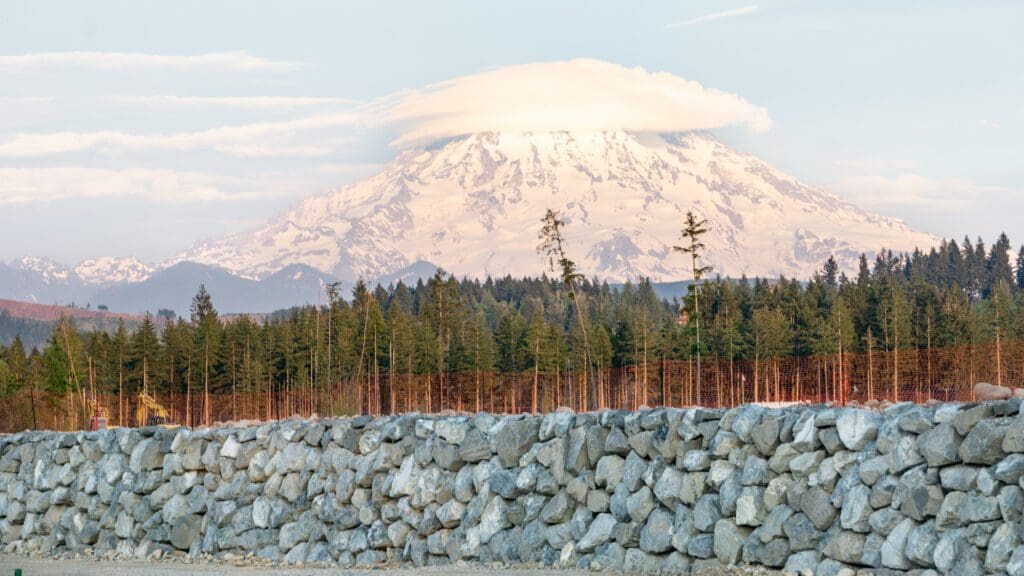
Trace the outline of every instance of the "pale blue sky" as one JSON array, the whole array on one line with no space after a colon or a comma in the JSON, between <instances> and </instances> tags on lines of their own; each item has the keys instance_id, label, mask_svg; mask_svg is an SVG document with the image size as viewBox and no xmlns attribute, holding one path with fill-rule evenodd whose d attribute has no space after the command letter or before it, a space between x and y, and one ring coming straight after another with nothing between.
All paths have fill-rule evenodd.
<instances>
[{"instance_id":1,"label":"pale blue sky","mask_svg":"<svg viewBox=\"0 0 1024 576\"><path fill-rule=\"evenodd\" d=\"M1019 136L1024 127L1023 2L839 2L835 1L487 2L62 2L0 0L0 260L33 253L70 263L93 255L134 255L151 262L169 257L197 240L250 227L307 194L327 190L371 172L396 152L389 144L402 130L389 125L349 121L403 92L473 73L516 65L583 58L671 74L738 97L768 113L771 129L752 132L741 120L713 131L730 144L759 156L799 178L864 206L939 235L994 237L1002 229L1016 242L1024 241L1024 147Z\"/></svg>"}]
</instances>

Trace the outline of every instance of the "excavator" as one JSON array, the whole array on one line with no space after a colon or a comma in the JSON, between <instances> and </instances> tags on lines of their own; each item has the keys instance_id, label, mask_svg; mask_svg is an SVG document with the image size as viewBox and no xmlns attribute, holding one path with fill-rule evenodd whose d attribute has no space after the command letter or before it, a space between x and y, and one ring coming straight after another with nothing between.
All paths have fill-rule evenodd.
<instances>
[{"instance_id":1,"label":"excavator","mask_svg":"<svg viewBox=\"0 0 1024 576\"><path fill-rule=\"evenodd\" d=\"M136 412L136 423L137 427L152 426L159 426L167 428L172 428L177 426L168 423L168 411L144 390L139 392L138 401L138 406Z\"/></svg>"}]
</instances>

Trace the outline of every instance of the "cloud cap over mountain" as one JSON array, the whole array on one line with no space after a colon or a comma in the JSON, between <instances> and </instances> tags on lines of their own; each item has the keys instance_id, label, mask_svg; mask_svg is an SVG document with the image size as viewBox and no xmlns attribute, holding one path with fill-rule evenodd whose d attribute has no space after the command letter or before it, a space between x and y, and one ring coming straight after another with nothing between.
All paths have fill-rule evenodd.
<instances>
[{"instance_id":1,"label":"cloud cap over mountain","mask_svg":"<svg viewBox=\"0 0 1024 576\"><path fill-rule=\"evenodd\" d=\"M507 132L594 132L614 130L666 133L740 126L755 132L768 130L772 123L768 111L737 95L713 89L666 72L652 72L640 67L631 68L593 59L575 59L500 67L459 77L419 89L398 93L375 104L377 121L393 126L400 133L393 143L401 147L419 145L472 133L488 131Z\"/></svg>"}]
</instances>

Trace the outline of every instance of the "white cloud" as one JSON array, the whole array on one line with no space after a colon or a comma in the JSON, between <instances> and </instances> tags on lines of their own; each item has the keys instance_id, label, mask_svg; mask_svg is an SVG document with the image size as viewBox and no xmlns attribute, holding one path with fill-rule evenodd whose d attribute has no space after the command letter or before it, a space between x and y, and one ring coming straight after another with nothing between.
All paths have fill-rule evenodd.
<instances>
[{"instance_id":1,"label":"white cloud","mask_svg":"<svg viewBox=\"0 0 1024 576\"><path fill-rule=\"evenodd\" d=\"M1007 187L981 184L966 178L936 178L898 169L891 172L855 169L842 175L827 187L855 203L870 209L885 212L911 208L915 211L945 213L974 207L980 198L1019 192ZM899 166L905 163L893 162L892 166Z\"/></svg>"},{"instance_id":2,"label":"white cloud","mask_svg":"<svg viewBox=\"0 0 1024 576\"><path fill-rule=\"evenodd\" d=\"M754 105L737 95L719 91L665 72L650 72L640 67L630 68L598 60L580 59L575 60L509 66L460 77L420 89L396 94L372 106L379 121L396 127L400 133L394 144L401 146L418 144L480 131L583 131L624 130L638 132L668 132L713 129L738 124L754 131L765 131L772 125L766 109Z\"/></svg>"},{"instance_id":3,"label":"white cloud","mask_svg":"<svg viewBox=\"0 0 1024 576\"><path fill-rule=\"evenodd\" d=\"M81 152L116 154L156 150L209 150L234 156L329 156L353 141L353 131L380 127L396 134L394 146L418 145L480 131L587 131L617 130L665 133L739 126L755 131L767 130L772 122L766 110L734 94L719 91L665 72L655 72L594 60L583 59L503 67L465 76L414 90L404 91L337 112L327 112L281 121L269 121L186 132L143 134L118 131L22 133L0 138L0 158L24 158ZM168 104L274 107L320 103L320 99L261 97L214 98L170 96L158 96L141 99Z\"/></svg>"},{"instance_id":4,"label":"white cloud","mask_svg":"<svg viewBox=\"0 0 1024 576\"><path fill-rule=\"evenodd\" d=\"M358 104L357 100L341 98L321 97L301 97L283 96L279 97L259 96L244 96L222 97L165 95L155 95L151 96L128 96L115 98L119 102L136 105L160 107L210 107L264 109L281 109L288 110L311 107L324 106L353 105Z\"/></svg>"},{"instance_id":5,"label":"white cloud","mask_svg":"<svg viewBox=\"0 0 1024 576\"><path fill-rule=\"evenodd\" d=\"M362 117L353 113L333 113L275 122L264 122L222 127L199 131L158 134L135 134L118 131L33 133L16 134L0 141L0 157L18 158L35 157L84 151L115 152L153 150L188 150L209 149L227 154L241 156L324 156L331 153L332 148L321 143L295 143L295 136L303 131L353 125Z\"/></svg>"},{"instance_id":6,"label":"white cloud","mask_svg":"<svg viewBox=\"0 0 1024 576\"><path fill-rule=\"evenodd\" d=\"M0 103L4 104L25 105L29 105L48 104L54 102L55 98L51 97L33 96L0 96Z\"/></svg>"},{"instance_id":7,"label":"white cloud","mask_svg":"<svg viewBox=\"0 0 1024 576\"><path fill-rule=\"evenodd\" d=\"M155 69L177 69L181 70L202 69L248 71L298 68L307 65L300 62L272 60L251 55L243 51L218 52L187 55L175 55L128 52L101 52L71 51L69 52L43 52L12 55L0 55L0 70L26 70L35 68L59 66L71 66L113 70L148 68Z\"/></svg>"},{"instance_id":8,"label":"white cloud","mask_svg":"<svg viewBox=\"0 0 1024 576\"><path fill-rule=\"evenodd\" d=\"M681 21L673 22L667 25L666 28L681 28L703 23L734 17L749 15L758 11L758 5L750 5L744 7L716 12L685 20Z\"/></svg>"},{"instance_id":9,"label":"white cloud","mask_svg":"<svg viewBox=\"0 0 1024 576\"><path fill-rule=\"evenodd\" d=\"M308 186L286 177L258 174L248 178L235 177L212 173L158 169L129 169L117 170L78 166L58 166L54 167L22 168L0 167L0 204L24 204L48 202L78 198L132 197L167 203L175 203L248 200L283 196L308 191Z\"/></svg>"}]
</instances>

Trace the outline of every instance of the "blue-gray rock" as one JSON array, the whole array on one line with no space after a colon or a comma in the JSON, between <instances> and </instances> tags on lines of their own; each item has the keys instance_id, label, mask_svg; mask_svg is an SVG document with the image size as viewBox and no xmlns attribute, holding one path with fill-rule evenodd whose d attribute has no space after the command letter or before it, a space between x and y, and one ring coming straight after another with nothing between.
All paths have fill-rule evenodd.
<instances>
[{"instance_id":1,"label":"blue-gray rock","mask_svg":"<svg viewBox=\"0 0 1024 576\"><path fill-rule=\"evenodd\" d=\"M1006 566L1006 571L1009 576L1024 576L1024 546L1019 546L1014 551Z\"/></svg>"},{"instance_id":2,"label":"blue-gray rock","mask_svg":"<svg viewBox=\"0 0 1024 576\"><path fill-rule=\"evenodd\" d=\"M589 467L590 463L588 453L587 430L581 427L571 428L568 434L568 439L566 453L565 467L566 471L572 474L576 474Z\"/></svg>"},{"instance_id":3,"label":"blue-gray rock","mask_svg":"<svg viewBox=\"0 0 1024 576\"><path fill-rule=\"evenodd\" d=\"M1017 486L1004 486L1000 491L998 497L999 506L1002 517L1005 522L1020 522L1024 517L1024 490Z\"/></svg>"},{"instance_id":4,"label":"blue-gray rock","mask_svg":"<svg viewBox=\"0 0 1024 576\"><path fill-rule=\"evenodd\" d=\"M741 483L746 486L766 486L770 480L772 475L766 460L753 456L749 456L744 463L741 479Z\"/></svg>"},{"instance_id":5,"label":"blue-gray rock","mask_svg":"<svg viewBox=\"0 0 1024 576\"><path fill-rule=\"evenodd\" d=\"M621 570L624 566L626 550L616 542L612 542L606 546L601 547L593 556L593 561L590 567L596 570Z\"/></svg>"},{"instance_id":6,"label":"blue-gray rock","mask_svg":"<svg viewBox=\"0 0 1024 576\"><path fill-rule=\"evenodd\" d=\"M858 409L845 409L838 417L836 421L836 428L840 440L847 449L857 451L861 450L877 436L879 426L880 416L876 413L871 411Z\"/></svg>"},{"instance_id":7,"label":"blue-gray rock","mask_svg":"<svg viewBox=\"0 0 1024 576\"><path fill-rule=\"evenodd\" d=\"M491 438L490 445L491 451L496 454L502 466L507 468L516 466L519 462L520 457L528 451L539 439L540 418L531 417L514 420L504 420L498 424L498 428Z\"/></svg>"},{"instance_id":8,"label":"blue-gray rock","mask_svg":"<svg viewBox=\"0 0 1024 576\"><path fill-rule=\"evenodd\" d=\"M664 505L670 509L674 509L679 502L684 480L683 474L674 468L666 467L657 480L653 491L656 498Z\"/></svg>"},{"instance_id":9,"label":"blue-gray rock","mask_svg":"<svg viewBox=\"0 0 1024 576\"><path fill-rule=\"evenodd\" d=\"M808 517L803 513L795 513L783 523L783 528L792 550L796 551L816 549L820 540L823 536L823 532L817 529Z\"/></svg>"},{"instance_id":10,"label":"blue-gray rock","mask_svg":"<svg viewBox=\"0 0 1024 576\"><path fill-rule=\"evenodd\" d=\"M640 523L645 522L647 518L656 506L651 490L645 486L626 499L626 508L628 516L633 522Z\"/></svg>"},{"instance_id":11,"label":"blue-gray rock","mask_svg":"<svg viewBox=\"0 0 1024 576\"><path fill-rule=\"evenodd\" d=\"M1011 428L1009 419L990 419L977 422L970 431L961 444L958 453L964 463L989 465L998 463L1006 454L1002 448L1004 438Z\"/></svg>"},{"instance_id":12,"label":"blue-gray rock","mask_svg":"<svg viewBox=\"0 0 1024 576\"><path fill-rule=\"evenodd\" d=\"M1024 452L1024 414L1020 414L1013 422L1009 428L1003 440L1002 449L1008 453L1017 453Z\"/></svg>"},{"instance_id":13,"label":"blue-gray rock","mask_svg":"<svg viewBox=\"0 0 1024 576\"><path fill-rule=\"evenodd\" d=\"M890 532L882 546L881 553L881 562L884 567L899 570L907 570L911 568L912 564L905 554L908 539L910 535L918 526L912 519L906 518L901 522Z\"/></svg>"},{"instance_id":14,"label":"blue-gray rock","mask_svg":"<svg viewBox=\"0 0 1024 576\"><path fill-rule=\"evenodd\" d=\"M642 550L653 553L662 553L668 551L672 546L674 523L674 516L663 508L658 508L649 515L641 532L639 545Z\"/></svg>"},{"instance_id":15,"label":"blue-gray rock","mask_svg":"<svg viewBox=\"0 0 1024 576\"><path fill-rule=\"evenodd\" d=\"M586 533L577 543L576 548L579 552L586 553L591 552L600 545L608 541L616 524L614 517L606 513L597 515L591 523Z\"/></svg>"},{"instance_id":16,"label":"blue-gray rock","mask_svg":"<svg viewBox=\"0 0 1024 576\"><path fill-rule=\"evenodd\" d=\"M734 565L740 561L741 557L743 543L749 534L749 529L736 526L733 522L724 519L719 521L715 524L714 533L714 554L722 564L730 565Z\"/></svg>"},{"instance_id":17,"label":"blue-gray rock","mask_svg":"<svg viewBox=\"0 0 1024 576\"><path fill-rule=\"evenodd\" d=\"M843 530L829 535L822 552L825 556L846 563L860 563L862 557L866 535L855 532Z\"/></svg>"},{"instance_id":18,"label":"blue-gray rock","mask_svg":"<svg viewBox=\"0 0 1024 576\"><path fill-rule=\"evenodd\" d=\"M626 457L624 465L623 477L622 481L630 492L635 492L641 485L644 472L647 470L648 462L639 455L636 451L631 451Z\"/></svg>"},{"instance_id":19,"label":"blue-gray rock","mask_svg":"<svg viewBox=\"0 0 1024 576\"><path fill-rule=\"evenodd\" d=\"M735 521L738 525L756 527L761 525L767 515L767 511L764 505L764 489L759 487L752 487L748 486L743 488L736 503Z\"/></svg>"},{"instance_id":20,"label":"blue-gray rock","mask_svg":"<svg viewBox=\"0 0 1024 576\"><path fill-rule=\"evenodd\" d=\"M814 413L809 411L802 414L793 427L793 448L799 452L810 452L815 450L820 446L820 442L815 425L815 417Z\"/></svg>"},{"instance_id":21,"label":"blue-gray rock","mask_svg":"<svg viewBox=\"0 0 1024 576\"><path fill-rule=\"evenodd\" d=\"M701 534L695 535L688 539L686 552L690 556L695 558L706 559L711 558L715 553L714 549L715 543L715 539L713 534Z\"/></svg>"},{"instance_id":22,"label":"blue-gray rock","mask_svg":"<svg viewBox=\"0 0 1024 576\"><path fill-rule=\"evenodd\" d=\"M880 455L866 460L860 464L859 471L859 475L864 484L868 486L873 486L883 477L888 473L889 463L889 457L885 455Z\"/></svg>"},{"instance_id":23,"label":"blue-gray rock","mask_svg":"<svg viewBox=\"0 0 1024 576\"><path fill-rule=\"evenodd\" d=\"M565 491L560 491L546 503L540 514L541 520L548 524L559 524L567 521L571 517L574 507Z\"/></svg>"},{"instance_id":24,"label":"blue-gray rock","mask_svg":"<svg viewBox=\"0 0 1024 576\"><path fill-rule=\"evenodd\" d=\"M711 532L718 521L723 517L719 507L719 498L717 495L707 494L698 499L693 508L693 524L694 528L701 532Z\"/></svg>"},{"instance_id":25,"label":"blue-gray rock","mask_svg":"<svg viewBox=\"0 0 1024 576\"><path fill-rule=\"evenodd\" d=\"M940 471L940 482L942 487L947 490L966 491L972 490L975 486L978 471L977 467L965 465L943 467Z\"/></svg>"},{"instance_id":26,"label":"blue-gray rock","mask_svg":"<svg viewBox=\"0 0 1024 576\"><path fill-rule=\"evenodd\" d=\"M1017 527L1009 523L1002 523L995 531L989 540L985 556L984 565L986 569L992 572L1001 572L1007 569L1008 564L1013 553L1020 543Z\"/></svg>"},{"instance_id":27,"label":"blue-gray rock","mask_svg":"<svg viewBox=\"0 0 1024 576\"><path fill-rule=\"evenodd\" d=\"M963 439L956 431L953 425L943 422L920 436L918 440L918 449L930 467L938 467L956 463L960 461L958 450Z\"/></svg>"},{"instance_id":28,"label":"blue-gray rock","mask_svg":"<svg viewBox=\"0 0 1024 576\"><path fill-rule=\"evenodd\" d=\"M820 451L808 452L800 455L791 460L789 464L789 470L797 477L801 477L805 478L818 469L825 457L825 451Z\"/></svg>"},{"instance_id":29,"label":"blue-gray rock","mask_svg":"<svg viewBox=\"0 0 1024 576\"><path fill-rule=\"evenodd\" d=\"M607 487L612 488L622 481L624 473L624 466L625 462L622 457L614 454L610 454L603 457L598 461L594 477L595 485L599 487Z\"/></svg>"},{"instance_id":30,"label":"blue-gray rock","mask_svg":"<svg viewBox=\"0 0 1024 576\"><path fill-rule=\"evenodd\" d=\"M970 545L966 538L965 532L961 529L954 529L942 532L937 543L933 554L933 558L936 569L941 573L950 573L958 560L968 549Z\"/></svg>"},{"instance_id":31,"label":"blue-gray rock","mask_svg":"<svg viewBox=\"0 0 1024 576\"><path fill-rule=\"evenodd\" d=\"M1001 514L998 499L994 497L984 496L977 494L968 494L960 506L960 518L962 523L967 524L991 521L1001 519Z\"/></svg>"},{"instance_id":32,"label":"blue-gray rock","mask_svg":"<svg viewBox=\"0 0 1024 576\"><path fill-rule=\"evenodd\" d=\"M783 572L787 574L794 574L797 576L813 576L818 565L821 554L814 550L805 550L807 551L798 552L790 555L783 568Z\"/></svg>"},{"instance_id":33,"label":"blue-gray rock","mask_svg":"<svg viewBox=\"0 0 1024 576\"><path fill-rule=\"evenodd\" d=\"M492 454L489 442L481 431L474 429L468 430L459 446L459 459L465 462L478 462L490 459Z\"/></svg>"},{"instance_id":34,"label":"blue-gray rock","mask_svg":"<svg viewBox=\"0 0 1024 576\"><path fill-rule=\"evenodd\" d=\"M1024 454L1013 453L1004 458L995 466L994 475L996 479L1007 484L1016 484L1024 474Z\"/></svg>"},{"instance_id":35,"label":"blue-gray rock","mask_svg":"<svg viewBox=\"0 0 1024 576\"><path fill-rule=\"evenodd\" d=\"M940 486L934 485L922 485L918 484L910 488L903 501L900 511L911 518L918 521L937 515L943 503L944 495Z\"/></svg>"},{"instance_id":36,"label":"blue-gray rock","mask_svg":"<svg viewBox=\"0 0 1024 576\"><path fill-rule=\"evenodd\" d=\"M978 422L991 417L993 413L991 405L986 403L970 406L966 406L956 413L953 423L958 433L962 436L966 436Z\"/></svg>"},{"instance_id":37,"label":"blue-gray rock","mask_svg":"<svg viewBox=\"0 0 1024 576\"><path fill-rule=\"evenodd\" d=\"M800 500L800 508L811 521L818 530L825 530L831 526L837 515L836 508L832 505L830 495L817 485L805 491Z\"/></svg>"},{"instance_id":38,"label":"blue-gray rock","mask_svg":"<svg viewBox=\"0 0 1024 576\"><path fill-rule=\"evenodd\" d=\"M756 538L748 537L744 543L742 555L744 562L754 563L773 568L780 568L784 566L791 552L788 541L784 539L777 539L764 543Z\"/></svg>"},{"instance_id":39,"label":"blue-gray rock","mask_svg":"<svg viewBox=\"0 0 1024 576\"><path fill-rule=\"evenodd\" d=\"M917 445L916 437L905 435L901 435L892 444L889 454L889 471L893 474L897 474L924 462L924 458L918 450Z\"/></svg>"},{"instance_id":40,"label":"blue-gray rock","mask_svg":"<svg viewBox=\"0 0 1024 576\"><path fill-rule=\"evenodd\" d=\"M914 529L908 536L904 552L907 559L919 566L926 567L930 567L934 566L934 553L939 537L933 521L928 521Z\"/></svg>"},{"instance_id":41,"label":"blue-gray rock","mask_svg":"<svg viewBox=\"0 0 1024 576\"><path fill-rule=\"evenodd\" d=\"M840 521L842 528L857 532L866 533L870 531L870 526L868 520L870 515L873 511L869 504L870 494L870 489L863 485L857 485L848 492L842 502L842 506L840 516Z\"/></svg>"},{"instance_id":42,"label":"blue-gray rock","mask_svg":"<svg viewBox=\"0 0 1024 576\"><path fill-rule=\"evenodd\" d=\"M170 532L170 540L171 545L180 550L189 550L199 534L202 522L202 516L194 514L192 515L182 516L176 519Z\"/></svg>"},{"instance_id":43,"label":"blue-gray rock","mask_svg":"<svg viewBox=\"0 0 1024 576\"><path fill-rule=\"evenodd\" d=\"M774 452L779 443L780 423L780 419L770 416L766 416L760 423L753 428L750 434L751 439L760 454L766 457L770 457Z\"/></svg>"}]
</instances>

